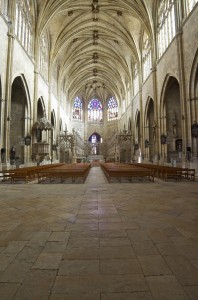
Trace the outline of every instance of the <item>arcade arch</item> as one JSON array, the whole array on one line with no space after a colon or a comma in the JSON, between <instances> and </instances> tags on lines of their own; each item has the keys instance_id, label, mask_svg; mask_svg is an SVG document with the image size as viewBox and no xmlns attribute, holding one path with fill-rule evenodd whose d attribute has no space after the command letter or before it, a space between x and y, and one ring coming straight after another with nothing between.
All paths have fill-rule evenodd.
<instances>
[{"instance_id":1,"label":"arcade arch","mask_svg":"<svg viewBox=\"0 0 198 300\"><path fill-rule=\"evenodd\" d=\"M162 115L165 116L162 120L162 127L166 133L167 138L166 141L166 151L167 151L165 155L167 156L168 162L172 162L173 160L177 161L181 159L182 145L182 140L183 136L182 131L182 120L181 113L180 90L180 86L178 80L173 76L167 76L164 86L163 101L163 111Z\"/></svg>"},{"instance_id":2,"label":"arcade arch","mask_svg":"<svg viewBox=\"0 0 198 300\"><path fill-rule=\"evenodd\" d=\"M147 104L145 116L144 137L145 135L145 158L149 160L149 161L153 161L155 153L155 145L157 137L157 126L156 121L154 118L154 101L153 99L149 97Z\"/></svg>"},{"instance_id":3,"label":"arcade arch","mask_svg":"<svg viewBox=\"0 0 198 300\"><path fill-rule=\"evenodd\" d=\"M22 76L17 76L14 80L12 84L11 91L11 110L10 117L8 116L10 122L10 126L12 129L10 132L10 160L11 164L19 163L24 164L25 162L25 148L24 139L28 132L30 132L30 125L29 121L31 118L30 111L30 107L29 103L30 103L29 95L25 79L22 74Z\"/></svg>"}]
</instances>

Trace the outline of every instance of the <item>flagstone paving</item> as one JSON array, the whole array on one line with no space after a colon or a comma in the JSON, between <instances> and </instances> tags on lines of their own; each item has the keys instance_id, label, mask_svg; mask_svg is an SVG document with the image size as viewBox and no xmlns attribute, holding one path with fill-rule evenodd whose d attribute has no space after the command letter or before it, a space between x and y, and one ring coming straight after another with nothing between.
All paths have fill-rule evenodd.
<instances>
[{"instance_id":1,"label":"flagstone paving","mask_svg":"<svg viewBox=\"0 0 198 300\"><path fill-rule=\"evenodd\" d=\"M164 182L157 180L153 183L143 182L113 182L109 184L99 167L93 167L85 183L39 184L35 183L27 184L0 184L0 300L135 300L198 300L198 182Z\"/></svg>"}]
</instances>

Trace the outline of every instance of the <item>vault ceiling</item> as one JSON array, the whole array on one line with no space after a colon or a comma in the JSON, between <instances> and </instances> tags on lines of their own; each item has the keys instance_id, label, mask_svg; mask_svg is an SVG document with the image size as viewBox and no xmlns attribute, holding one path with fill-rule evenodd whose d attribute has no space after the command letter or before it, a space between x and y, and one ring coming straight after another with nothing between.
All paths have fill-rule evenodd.
<instances>
[{"instance_id":1,"label":"vault ceiling","mask_svg":"<svg viewBox=\"0 0 198 300\"><path fill-rule=\"evenodd\" d=\"M141 45L141 39L144 29L151 37L153 33L152 15L154 0L72 0L38 0L38 11L37 36L41 35L46 29L49 35L50 47L50 65L52 69L57 63L59 70L59 84L63 86L69 100L73 100L75 96L80 96L87 100L94 96L98 96L104 102L108 97L113 95L119 100L126 96L127 89L131 83L132 64L140 61Z\"/></svg>"}]
</instances>

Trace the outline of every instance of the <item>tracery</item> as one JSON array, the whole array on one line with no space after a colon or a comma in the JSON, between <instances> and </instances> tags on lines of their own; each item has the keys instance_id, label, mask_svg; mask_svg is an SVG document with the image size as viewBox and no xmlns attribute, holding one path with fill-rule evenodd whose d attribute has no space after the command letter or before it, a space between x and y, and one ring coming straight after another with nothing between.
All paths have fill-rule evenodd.
<instances>
[{"instance_id":1,"label":"tracery","mask_svg":"<svg viewBox=\"0 0 198 300\"><path fill-rule=\"evenodd\" d=\"M95 99L95 98L91 100L88 105L88 121L93 122L102 122L103 115L102 106L101 102L97 99Z\"/></svg>"},{"instance_id":2,"label":"tracery","mask_svg":"<svg viewBox=\"0 0 198 300\"><path fill-rule=\"evenodd\" d=\"M107 120L110 121L117 120L118 118L118 107L117 100L113 97L112 97L108 100L107 107Z\"/></svg>"},{"instance_id":3,"label":"tracery","mask_svg":"<svg viewBox=\"0 0 198 300\"><path fill-rule=\"evenodd\" d=\"M148 36L146 32L144 32L143 40L142 55L143 73L143 80L144 82L149 75L151 71L152 66L151 51L151 44Z\"/></svg>"},{"instance_id":4,"label":"tracery","mask_svg":"<svg viewBox=\"0 0 198 300\"><path fill-rule=\"evenodd\" d=\"M74 100L72 110L72 116L74 120L82 121L83 107L82 100L78 97L77 96Z\"/></svg>"},{"instance_id":5,"label":"tracery","mask_svg":"<svg viewBox=\"0 0 198 300\"><path fill-rule=\"evenodd\" d=\"M158 55L160 58L169 45L176 33L175 14L175 1L173 0L162 0L159 6L158 13Z\"/></svg>"},{"instance_id":6,"label":"tracery","mask_svg":"<svg viewBox=\"0 0 198 300\"><path fill-rule=\"evenodd\" d=\"M33 19L31 11L30 0L16 0L16 5L15 30L15 34L29 55L32 55L33 43Z\"/></svg>"}]
</instances>

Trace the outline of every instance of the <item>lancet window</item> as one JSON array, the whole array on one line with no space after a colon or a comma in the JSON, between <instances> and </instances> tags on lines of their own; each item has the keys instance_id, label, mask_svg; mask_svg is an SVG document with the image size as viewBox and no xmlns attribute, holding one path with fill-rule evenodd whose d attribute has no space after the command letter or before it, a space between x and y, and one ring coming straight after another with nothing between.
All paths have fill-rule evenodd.
<instances>
[{"instance_id":1,"label":"lancet window","mask_svg":"<svg viewBox=\"0 0 198 300\"><path fill-rule=\"evenodd\" d=\"M145 31L144 33L143 40L142 55L143 73L143 81L147 80L146 79L149 75L151 71L152 66L151 51L151 44L148 36Z\"/></svg>"},{"instance_id":2,"label":"lancet window","mask_svg":"<svg viewBox=\"0 0 198 300\"><path fill-rule=\"evenodd\" d=\"M102 122L103 115L102 106L101 102L97 99L93 99L89 102L88 107L88 121L93 122Z\"/></svg>"},{"instance_id":3,"label":"lancet window","mask_svg":"<svg viewBox=\"0 0 198 300\"><path fill-rule=\"evenodd\" d=\"M33 19L31 11L30 0L16 0L16 7L15 26L15 34L22 45L29 55L33 54L32 53L33 45Z\"/></svg>"},{"instance_id":4,"label":"lancet window","mask_svg":"<svg viewBox=\"0 0 198 300\"><path fill-rule=\"evenodd\" d=\"M83 107L82 100L78 97L77 96L74 100L72 110L72 115L74 120L82 121Z\"/></svg>"},{"instance_id":5,"label":"lancet window","mask_svg":"<svg viewBox=\"0 0 198 300\"><path fill-rule=\"evenodd\" d=\"M176 31L175 12L175 4L174 6L175 1L173 0L162 0L159 6L158 13L158 56L161 57L161 56L169 45L175 35Z\"/></svg>"},{"instance_id":6,"label":"lancet window","mask_svg":"<svg viewBox=\"0 0 198 300\"><path fill-rule=\"evenodd\" d=\"M47 32L45 31L42 35L40 39L40 63L39 61L40 68L40 72L45 79L48 80L48 72L49 58L48 54L49 52L48 41Z\"/></svg>"},{"instance_id":7,"label":"lancet window","mask_svg":"<svg viewBox=\"0 0 198 300\"><path fill-rule=\"evenodd\" d=\"M133 81L134 95L136 95L138 93L139 89L139 76L137 63L135 63L133 71Z\"/></svg>"},{"instance_id":8,"label":"lancet window","mask_svg":"<svg viewBox=\"0 0 198 300\"><path fill-rule=\"evenodd\" d=\"M108 102L107 105L107 120L110 121L117 120L118 118L118 105L117 100L113 97L111 97Z\"/></svg>"}]
</instances>

